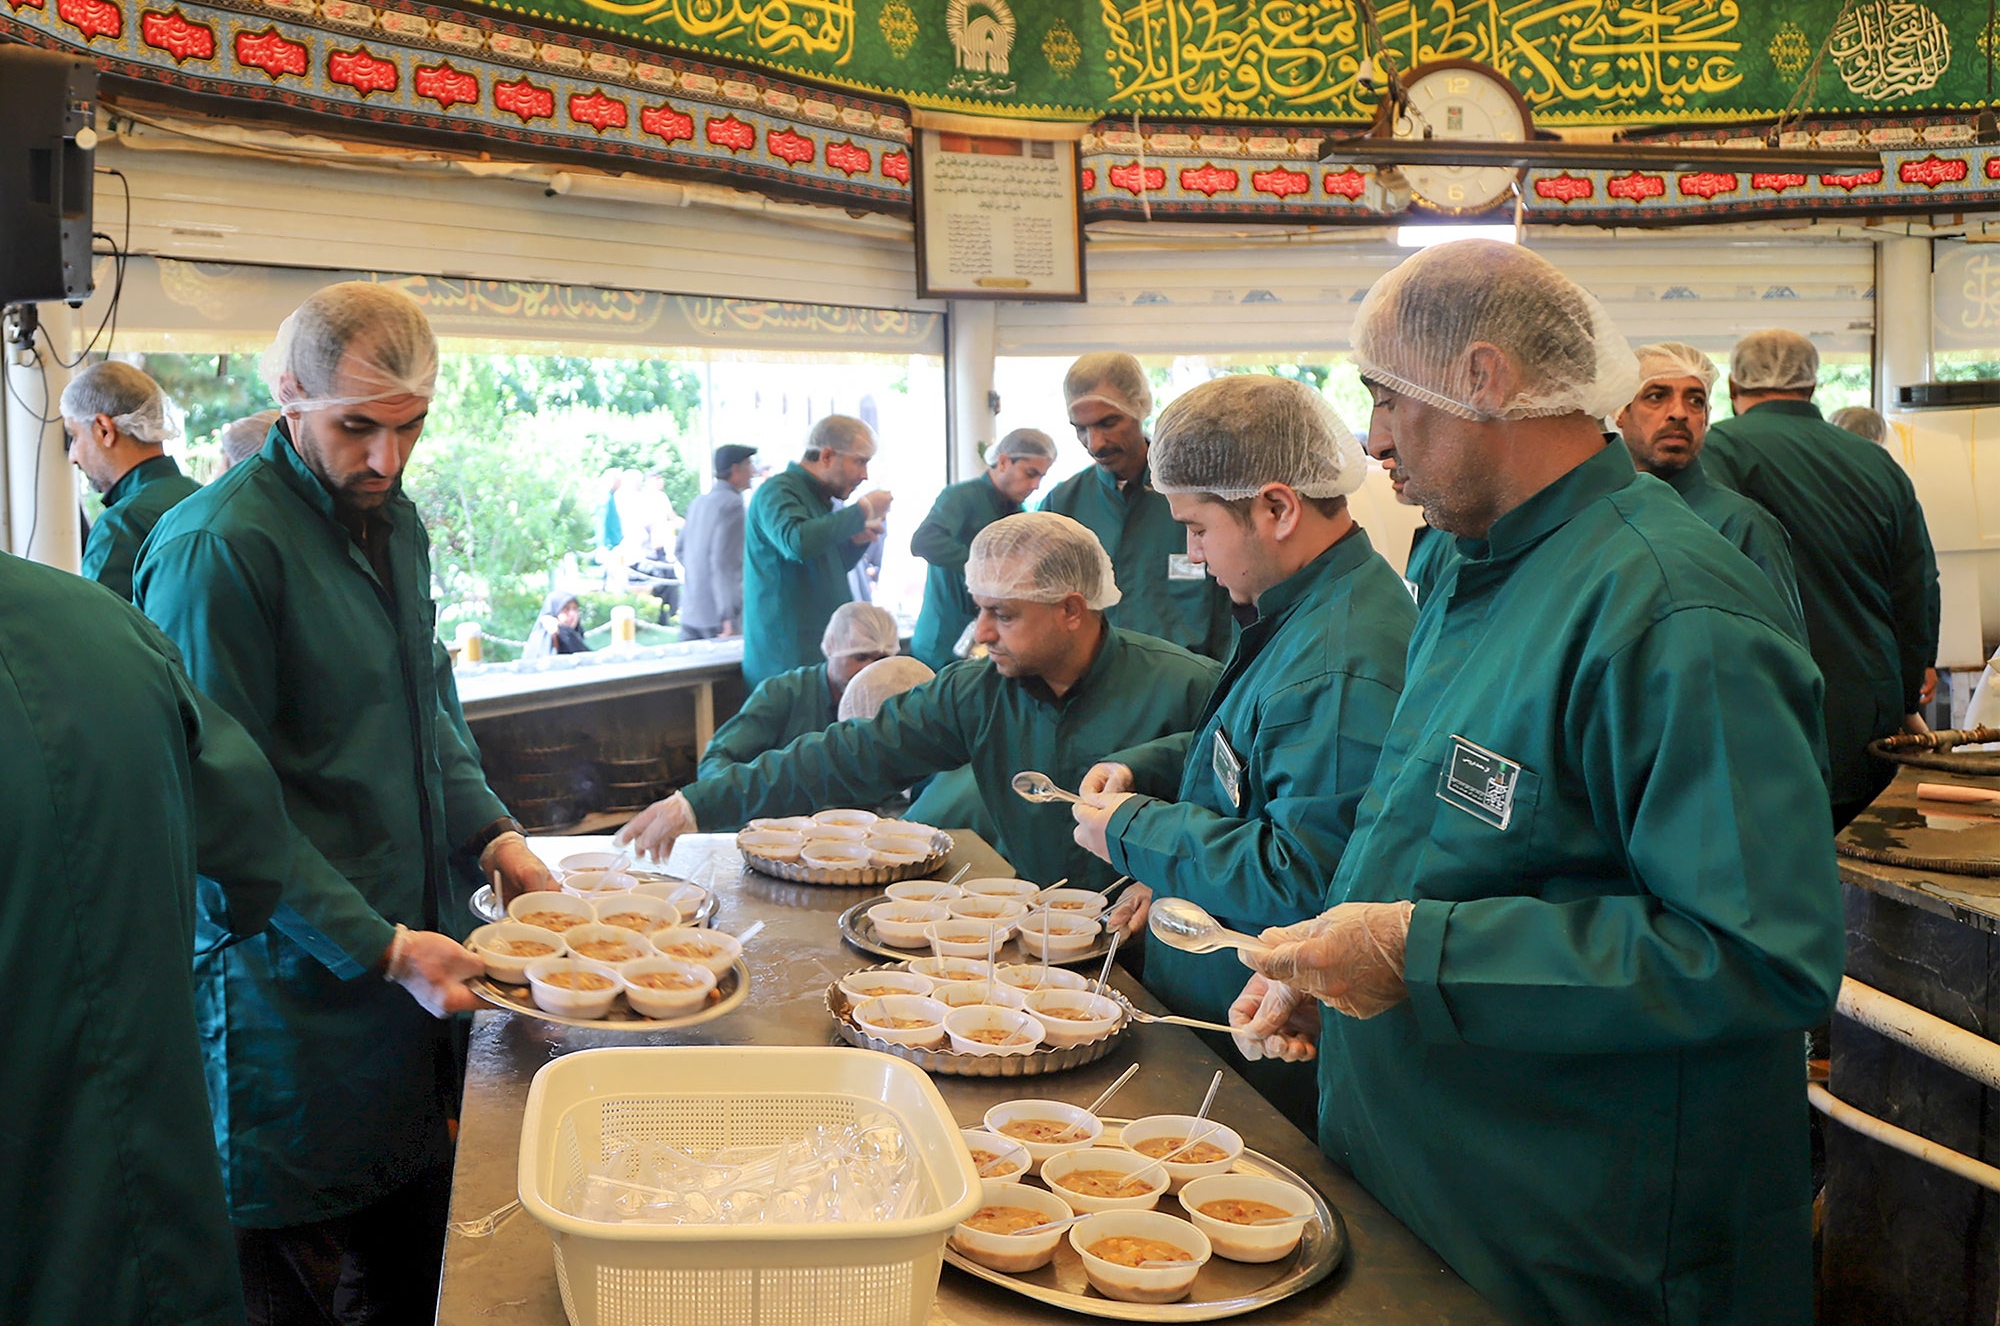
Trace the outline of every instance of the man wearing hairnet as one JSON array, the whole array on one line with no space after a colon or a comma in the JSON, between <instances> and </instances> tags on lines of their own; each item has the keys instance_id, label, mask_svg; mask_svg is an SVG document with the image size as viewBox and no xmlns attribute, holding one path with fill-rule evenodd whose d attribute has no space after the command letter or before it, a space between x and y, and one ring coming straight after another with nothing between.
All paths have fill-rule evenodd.
<instances>
[{"instance_id":1,"label":"man wearing hairnet","mask_svg":"<svg viewBox=\"0 0 2000 1326\"><path fill-rule=\"evenodd\" d=\"M989 656L948 667L935 681L888 699L868 721L845 722L686 788L639 814L617 837L662 860L681 833L732 828L750 818L804 813L827 807L877 804L921 778L969 764L999 831L994 846L1024 877L1046 884L1066 876L1076 887L1107 888L1115 872L1072 842L1062 805L1031 804L1011 792L1011 778L1021 770L1039 770L1071 788L1101 755L1192 728L1215 684L1217 665L1161 640L1108 626L1103 612L1120 597L1107 555L1089 531L1067 517L1038 512L1005 516L974 537L967 565L967 585L980 610L974 629Z\"/></svg>"},{"instance_id":2,"label":"man wearing hairnet","mask_svg":"<svg viewBox=\"0 0 2000 1326\"><path fill-rule=\"evenodd\" d=\"M1076 518L1096 535L1111 558L1124 596L1109 618L1114 625L1157 636L1214 659L1226 658L1235 632L1228 594L1187 555L1186 540L1164 497L1153 485L1144 422L1154 407L1144 370L1130 354L1102 352L1080 356L1067 372L1063 386L1069 420L1096 465L1056 486L1044 501L1042 509Z\"/></svg>"},{"instance_id":3,"label":"man wearing hairnet","mask_svg":"<svg viewBox=\"0 0 2000 1326\"><path fill-rule=\"evenodd\" d=\"M780 673L755 687L738 711L714 733L699 763L698 776L707 779L769 751L782 748L801 735L822 730L837 719L837 709L851 680L869 665L898 654L899 644L896 620L885 610L868 603L848 602L834 611L820 643L825 662Z\"/></svg>"},{"instance_id":4,"label":"man wearing hairnet","mask_svg":"<svg viewBox=\"0 0 2000 1326\"><path fill-rule=\"evenodd\" d=\"M1523 1322L1801 1326L1812 1318L1811 1199L1801 1033L1829 1014L1844 963L1841 908L1819 761L1817 674L1768 578L1599 430L1636 392L1634 359L1596 301L1526 248L1467 239L1426 249L1375 283L1357 314L1355 359L1374 387L1376 418L1390 413L1409 492L1462 552L1450 586L1419 613L1402 697L1322 916L1261 935L1270 950L1243 957L1257 972L1230 1016L1264 1051L1298 1056L1318 1031L1322 1145L1475 1287Z\"/></svg>"},{"instance_id":5,"label":"man wearing hairnet","mask_svg":"<svg viewBox=\"0 0 2000 1326\"><path fill-rule=\"evenodd\" d=\"M1152 447L1152 477L1188 536L1189 552L1238 603L1255 607L1256 620L1242 629L1215 693L1195 730L1110 755L1086 776L1075 815L1077 841L1152 892L1193 900L1232 927L1252 933L1317 915L1350 833L1402 687L1405 654L1416 614L1409 592L1353 520L1346 501L1366 474L1366 460L1352 435L1319 394L1296 380L1238 374L1201 384L1162 413ZM1221 1022L1242 984L1230 965L1168 947L1149 935L1144 971L1147 986L1177 1014ZM1244 1074L1303 1127L1313 1127L1315 1090L1311 1068L1254 1062Z\"/></svg>"},{"instance_id":6,"label":"man wearing hairnet","mask_svg":"<svg viewBox=\"0 0 2000 1326\"><path fill-rule=\"evenodd\" d=\"M1424 520L1413 529L1404 565L1403 577L1418 605L1425 604L1459 559L1455 539ZM1400 505L1415 506L1417 502L1407 494L1407 478L1398 461L1393 434L1393 421L1386 414L1372 418L1366 448L1382 465L1389 477L1395 501ZM1376 385L1363 378L1363 385L1373 395Z\"/></svg>"},{"instance_id":7,"label":"man wearing hairnet","mask_svg":"<svg viewBox=\"0 0 2000 1326\"><path fill-rule=\"evenodd\" d=\"M108 360L91 366L73 377L59 397L70 459L103 498L103 510L92 526L79 572L131 600L133 567L143 541L166 511L200 488L161 450L164 443L182 436L180 414L151 377L132 365Z\"/></svg>"},{"instance_id":8,"label":"man wearing hairnet","mask_svg":"<svg viewBox=\"0 0 2000 1326\"><path fill-rule=\"evenodd\" d=\"M1709 423L1711 392L1718 373L1706 354L1682 342L1661 342L1638 347L1634 352L1640 368L1639 391L1616 416L1616 423L1637 469L1668 482L1696 514L1760 567L1792 609L1796 639L1805 640L1789 539L1782 525L1763 507L1707 478L1701 458Z\"/></svg>"},{"instance_id":9,"label":"man wearing hairnet","mask_svg":"<svg viewBox=\"0 0 2000 1326\"><path fill-rule=\"evenodd\" d=\"M835 508L864 482L877 445L873 430L860 419L829 414L810 429L803 459L762 483L747 505L744 547L743 674L751 686L813 662L818 638L835 609L852 598L846 574L879 537L892 495L885 489L868 492L848 506Z\"/></svg>"},{"instance_id":10,"label":"man wearing hairnet","mask_svg":"<svg viewBox=\"0 0 2000 1326\"><path fill-rule=\"evenodd\" d=\"M1040 484L1056 456L1054 440L1039 430L1024 428L1010 431L994 446L992 462L984 475L946 487L911 539L911 552L929 563L923 605L912 639L912 654L937 671L957 659L955 648L978 612L965 586L965 567L972 538L991 522L1016 512Z\"/></svg>"},{"instance_id":11,"label":"man wearing hairnet","mask_svg":"<svg viewBox=\"0 0 2000 1326\"><path fill-rule=\"evenodd\" d=\"M1824 677L1824 725L1831 772L1834 828L1839 829L1861 812L1892 781L1894 767L1867 754L1869 741L1898 732L1932 692L1940 621L1940 596L1936 563L1924 516L1908 475L1886 451L1824 421L1813 403L1819 355L1807 337L1772 328L1747 335L1732 349L1729 384L1735 416L1710 427L1706 451L1709 475L1767 509L1789 532L1810 650Z\"/></svg>"},{"instance_id":12,"label":"man wearing hairnet","mask_svg":"<svg viewBox=\"0 0 2000 1326\"><path fill-rule=\"evenodd\" d=\"M260 452L166 514L142 551L135 579L138 606L179 646L194 682L247 729L278 773L292 820L340 873L331 880L292 879L269 934L229 947L203 944L194 969L210 1099L251 1321L418 1319L434 1304L451 1168L445 1116L457 1076L445 1014L475 1006L465 982L481 964L440 928L465 916L465 896L449 884L449 853L465 850L505 896L554 884L487 783L463 725L446 653L436 638L426 535L399 479L424 426L437 366L436 344L420 307L394 288L356 281L321 288L283 323L263 370L283 413Z\"/></svg>"}]
</instances>

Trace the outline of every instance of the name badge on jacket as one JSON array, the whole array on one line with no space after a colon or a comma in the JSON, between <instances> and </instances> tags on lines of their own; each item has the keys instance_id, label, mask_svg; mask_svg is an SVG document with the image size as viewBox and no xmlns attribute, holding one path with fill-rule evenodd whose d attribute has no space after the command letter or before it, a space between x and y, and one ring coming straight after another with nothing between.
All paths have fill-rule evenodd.
<instances>
[{"instance_id":1,"label":"name badge on jacket","mask_svg":"<svg viewBox=\"0 0 2000 1326\"><path fill-rule=\"evenodd\" d=\"M1203 564L1196 563L1184 554L1169 554L1167 560L1167 571L1169 580L1203 580L1207 573Z\"/></svg>"},{"instance_id":2,"label":"name badge on jacket","mask_svg":"<svg viewBox=\"0 0 2000 1326\"><path fill-rule=\"evenodd\" d=\"M1232 808L1241 811L1243 804L1241 785L1243 768L1241 760L1230 747L1223 729L1218 726L1214 733L1212 763L1217 780Z\"/></svg>"},{"instance_id":3,"label":"name badge on jacket","mask_svg":"<svg viewBox=\"0 0 2000 1326\"><path fill-rule=\"evenodd\" d=\"M1506 830L1511 822L1516 788L1523 766L1454 734L1452 751L1440 773L1437 796L1447 803L1498 829Z\"/></svg>"}]
</instances>

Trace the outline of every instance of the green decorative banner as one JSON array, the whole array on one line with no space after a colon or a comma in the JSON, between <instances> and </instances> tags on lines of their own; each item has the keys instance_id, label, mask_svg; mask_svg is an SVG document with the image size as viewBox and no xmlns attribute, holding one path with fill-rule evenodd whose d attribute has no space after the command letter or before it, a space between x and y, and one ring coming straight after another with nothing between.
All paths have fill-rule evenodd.
<instances>
[{"instance_id":1,"label":"green decorative banner","mask_svg":"<svg viewBox=\"0 0 2000 1326\"><path fill-rule=\"evenodd\" d=\"M1361 82L1363 22L1354 0L527 0L490 8L577 24L636 40L905 99L920 107L1017 118L1091 119L1129 116L1247 120L1361 120L1373 115L1378 93ZM1547 125L1740 120L1774 116L1786 106L1829 26L1833 31L1810 104L1821 115L1976 107L1987 98L1989 0L1858 0L1842 17L1840 0L1391 0L1376 7L1380 31L1403 68L1438 59L1471 59L1501 69Z\"/></svg>"}]
</instances>

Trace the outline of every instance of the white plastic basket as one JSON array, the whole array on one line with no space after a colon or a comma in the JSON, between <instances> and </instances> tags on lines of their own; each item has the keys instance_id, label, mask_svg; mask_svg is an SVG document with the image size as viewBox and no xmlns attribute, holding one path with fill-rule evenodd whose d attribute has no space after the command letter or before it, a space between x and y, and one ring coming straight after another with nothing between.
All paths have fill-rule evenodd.
<instances>
[{"instance_id":1,"label":"white plastic basket","mask_svg":"<svg viewBox=\"0 0 2000 1326\"><path fill-rule=\"evenodd\" d=\"M519 1157L519 1194L524 1208L550 1232L564 1307L573 1326L923 1326L934 1300L945 1241L953 1228L978 1210L982 1189L957 1124L935 1087L921 1070L892 1056L856 1049L768 1047L630 1047L583 1051L557 1058L537 1072L528 1097ZM885 1110L896 1116L921 1164L929 1196L915 1218L867 1224L690 1227L592 1222L559 1209L571 1177L602 1157L606 1134L701 1148L774 1144L820 1124L843 1125L861 1112Z\"/></svg>"}]
</instances>

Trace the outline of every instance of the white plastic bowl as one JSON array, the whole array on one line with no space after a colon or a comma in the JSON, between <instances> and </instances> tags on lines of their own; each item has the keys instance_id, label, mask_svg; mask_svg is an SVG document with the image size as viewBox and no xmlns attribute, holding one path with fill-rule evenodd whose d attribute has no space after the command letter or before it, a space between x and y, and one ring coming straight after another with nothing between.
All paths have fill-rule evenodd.
<instances>
[{"instance_id":1,"label":"white plastic bowl","mask_svg":"<svg viewBox=\"0 0 2000 1326\"><path fill-rule=\"evenodd\" d=\"M973 1155L975 1169L980 1170L981 1184L989 1187L1015 1183L1027 1177L1034 1164L1025 1146L1019 1142L982 1129L966 1128L960 1133ZM982 1163L981 1154L992 1158Z\"/></svg>"},{"instance_id":2,"label":"white plastic bowl","mask_svg":"<svg viewBox=\"0 0 2000 1326\"><path fill-rule=\"evenodd\" d=\"M1082 915L1096 918L1106 910L1106 895L1091 890L1075 888L1061 888L1042 894L1036 907L1045 906L1059 914Z\"/></svg>"},{"instance_id":3,"label":"white plastic bowl","mask_svg":"<svg viewBox=\"0 0 2000 1326\"><path fill-rule=\"evenodd\" d=\"M740 956L743 946L735 937L713 929L684 926L655 931L650 937L654 950L662 956L694 962L707 968L720 980Z\"/></svg>"},{"instance_id":4,"label":"white plastic bowl","mask_svg":"<svg viewBox=\"0 0 2000 1326\"><path fill-rule=\"evenodd\" d=\"M1047 955L1052 961L1060 961L1083 953L1096 943L1101 927L1097 918L1058 912L1037 912L1022 921L1017 929L1022 949L1037 956Z\"/></svg>"},{"instance_id":5,"label":"white plastic bowl","mask_svg":"<svg viewBox=\"0 0 2000 1326\"><path fill-rule=\"evenodd\" d=\"M989 896L971 895L958 898L946 904L952 918L1009 927L1028 914L1027 906L1014 900Z\"/></svg>"},{"instance_id":6,"label":"white plastic bowl","mask_svg":"<svg viewBox=\"0 0 2000 1326\"><path fill-rule=\"evenodd\" d=\"M792 832L801 834L814 823L810 816L794 816L792 817L767 817L752 819L745 825L746 831L766 831L771 830Z\"/></svg>"},{"instance_id":7,"label":"white plastic bowl","mask_svg":"<svg viewBox=\"0 0 2000 1326\"><path fill-rule=\"evenodd\" d=\"M488 976L497 981L517 985L526 983L526 966L540 958L561 956L568 951L562 934L517 922L508 921L480 926L469 935L465 946L484 962ZM499 951L496 946L514 942L524 942L550 945L550 951L543 954L516 955Z\"/></svg>"},{"instance_id":8,"label":"white plastic bowl","mask_svg":"<svg viewBox=\"0 0 2000 1326\"><path fill-rule=\"evenodd\" d=\"M568 957L538 959L528 966L526 972L533 999L537 1006L548 1012L581 1019L602 1018L625 988L616 968L607 964ZM570 988L549 984L549 976L574 970L605 977L609 988L595 990Z\"/></svg>"},{"instance_id":9,"label":"white plastic bowl","mask_svg":"<svg viewBox=\"0 0 2000 1326\"><path fill-rule=\"evenodd\" d=\"M1003 964L999 973L1001 981L1026 991L1041 989L1056 989L1078 991L1086 990L1093 982L1084 975L1064 968L1037 963Z\"/></svg>"},{"instance_id":10,"label":"white plastic bowl","mask_svg":"<svg viewBox=\"0 0 2000 1326\"><path fill-rule=\"evenodd\" d=\"M566 875L561 881L563 892L588 900L595 900L629 892L640 883L636 877L621 871L579 871Z\"/></svg>"},{"instance_id":11,"label":"white plastic bowl","mask_svg":"<svg viewBox=\"0 0 2000 1326\"><path fill-rule=\"evenodd\" d=\"M1071 1246L1078 1252L1091 1285L1107 1297L1134 1303L1169 1303L1184 1297L1214 1251L1208 1237L1187 1221L1160 1212L1127 1210L1096 1213L1068 1229ZM1153 1268L1131 1268L1102 1260L1089 1252L1089 1248L1105 1239L1122 1236L1156 1239L1187 1252L1191 1265Z\"/></svg>"},{"instance_id":12,"label":"white plastic bowl","mask_svg":"<svg viewBox=\"0 0 2000 1326\"><path fill-rule=\"evenodd\" d=\"M943 1021L953 1053L968 1055L993 1056L1025 1055L1037 1049L1043 1040L1040 1021L1023 1011L996 1005L976 1004L952 1009ZM1004 1039L989 1043L978 1036L1000 1034Z\"/></svg>"},{"instance_id":13,"label":"white plastic bowl","mask_svg":"<svg viewBox=\"0 0 2000 1326\"><path fill-rule=\"evenodd\" d=\"M510 920L562 933L571 928L594 923L596 918L595 907L588 901L567 893L539 891L520 895L510 902L507 909ZM566 924L562 918L569 918Z\"/></svg>"},{"instance_id":14,"label":"white plastic bowl","mask_svg":"<svg viewBox=\"0 0 2000 1326\"><path fill-rule=\"evenodd\" d=\"M931 856L930 849L921 845L910 847L903 839L892 842L877 842L871 840L868 844L870 851L869 863L876 867L887 868L919 865Z\"/></svg>"},{"instance_id":15,"label":"white plastic bowl","mask_svg":"<svg viewBox=\"0 0 2000 1326\"><path fill-rule=\"evenodd\" d=\"M985 1130L1021 1144L1027 1149L1036 1170L1049 1158L1070 1150L1094 1145L1103 1132L1103 1124L1095 1115L1073 1104L1045 1099L1027 1098L1007 1101L991 1107L983 1117ZM1049 1141L1013 1135L1007 1131L1009 1125L1023 1122L1050 1123L1061 1129L1073 1129L1063 1141Z\"/></svg>"},{"instance_id":16,"label":"white plastic bowl","mask_svg":"<svg viewBox=\"0 0 2000 1326\"><path fill-rule=\"evenodd\" d=\"M601 899L597 907L599 922L645 935L657 930L678 926L683 918L676 906L662 898L634 893L623 897Z\"/></svg>"},{"instance_id":17,"label":"white plastic bowl","mask_svg":"<svg viewBox=\"0 0 2000 1326\"><path fill-rule=\"evenodd\" d=\"M883 892L892 900L901 901L947 904L952 900L962 896L962 891L956 886L935 880L911 880L888 885Z\"/></svg>"},{"instance_id":18,"label":"white plastic bowl","mask_svg":"<svg viewBox=\"0 0 2000 1326\"><path fill-rule=\"evenodd\" d=\"M901 948L922 948L929 945L929 926L949 918L945 904L898 901L892 901L871 906L866 914L884 943Z\"/></svg>"},{"instance_id":19,"label":"white plastic bowl","mask_svg":"<svg viewBox=\"0 0 2000 1326\"><path fill-rule=\"evenodd\" d=\"M798 859L807 840L802 833L777 830L747 830L737 835L736 844L739 852L772 860L791 861Z\"/></svg>"},{"instance_id":20,"label":"white plastic bowl","mask_svg":"<svg viewBox=\"0 0 2000 1326\"><path fill-rule=\"evenodd\" d=\"M1026 999L1024 993L996 979L984 979L935 982L930 995L954 1009L982 1004L1018 1009L1025 1007Z\"/></svg>"},{"instance_id":21,"label":"white plastic bowl","mask_svg":"<svg viewBox=\"0 0 2000 1326\"><path fill-rule=\"evenodd\" d=\"M1016 878L985 877L965 880L960 887L966 895L1007 898L1017 901L1024 901L1039 892L1039 887L1029 881Z\"/></svg>"},{"instance_id":22,"label":"white plastic bowl","mask_svg":"<svg viewBox=\"0 0 2000 1326\"><path fill-rule=\"evenodd\" d=\"M707 891L689 882L668 880L643 882L633 889L634 896L646 896L658 898L668 902L675 907L684 921L691 920L708 899Z\"/></svg>"},{"instance_id":23,"label":"white plastic bowl","mask_svg":"<svg viewBox=\"0 0 2000 1326\"><path fill-rule=\"evenodd\" d=\"M866 868L871 864L872 854L865 844L813 839L808 841L798 857L803 865L826 869L848 870Z\"/></svg>"},{"instance_id":24,"label":"white plastic bowl","mask_svg":"<svg viewBox=\"0 0 2000 1326\"><path fill-rule=\"evenodd\" d=\"M984 960L956 957L933 956L928 958L911 960L905 964L908 970L935 980L982 979L992 968Z\"/></svg>"},{"instance_id":25,"label":"white plastic bowl","mask_svg":"<svg viewBox=\"0 0 2000 1326\"><path fill-rule=\"evenodd\" d=\"M989 922L946 919L929 923L926 933L933 952L939 956L983 959L1006 943L1012 933L1011 928L1003 924Z\"/></svg>"},{"instance_id":26,"label":"white plastic bowl","mask_svg":"<svg viewBox=\"0 0 2000 1326\"><path fill-rule=\"evenodd\" d=\"M1274 1261L1289 1255L1300 1242L1306 1223L1314 1217L1315 1205L1312 1195L1283 1180L1257 1175L1222 1174L1192 1180L1180 1191L1180 1201L1192 1223L1208 1237L1216 1254L1234 1261L1257 1263ZM1243 1198L1269 1203L1297 1216L1297 1221L1267 1225L1241 1225L1203 1214L1198 1207L1213 1201Z\"/></svg>"},{"instance_id":27,"label":"white plastic bowl","mask_svg":"<svg viewBox=\"0 0 2000 1326\"><path fill-rule=\"evenodd\" d=\"M1030 1235L1008 1235L977 1230L962 1222L951 1235L950 1243L962 1256L1002 1273L1017 1274L1039 1269L1051 1260L1066 1231L1061 1229ZM1020 1183L983 1185L981 1207L1016 1207L1035 1211L1049 1222L1065 1219L1075 1213L1060 1197L1045 1190Z\"/></svg>"},{"instance_id":28,"label":"white plastic bowl","mask_svg":"<svg viewBox=\"0 0 2000 1326\"><path fill-rule=\"evenodd\" d=\"M931 978L907 971L864 970L843 976L837 983L853 1003L894 994L928 996L936 983Z\"/></svg>"},{"instance_id":29,"label":"white plastic bowl","mask_svg":"<svg viewBox=\"0 0 2000 1326\"><path fill-rule=\"evenodd\" d=\"M604 872L631 862L634 854L627 852L585 852L568 855L558 860L557 869L559 877L581 872Z\"/></svg>"},{"instance_id":30,"label":"white plastic bowl","mask_svg":"<svg viewBox=\"0 0 2000 1326\"><path fill-rule=\"evenodd\" d=\"M852 826L866 828L877 823L881 817L872 812L860 809L833 808L820 810L811 817L815 823L821 825Z\"/></svg>"},{"instance_id":31,"label":"white plastic bowl","mask_svg":"<svg viewBox=\"0 0 2000 1326\"><path fill-rule=\"evenodd\" d=\"M802 832L807 843L824 842L838 842L859 847L867 846L867 830L859 826L826 824L813 824Z\"/></svg>"},{"instance_id":32,"label":"white plastic bowl","mask_svg":"<svg viewBox=\"0 0 2000 1326\"><path fill-rule=\"evenodd\" d=\"M892 995L865 1001L854 1008L852 1015L857 1023L872 1036L895 1044L918 1048L936 1048L946 1041L944 1022L949 1010L936 1000L916 995ZM923 1027L891 1027L881 1022L885 1018L904 1020L924 1019Z\"/></svg>"},{"instance_id":33,"label":"white plastic bowl","mask_svg":"<svg viewBox=\"0 0 2000 1326\"><path fill-rule=\"evenodd\" d=\"M574 928L564 934L569 951L577 957L614 966L654 955L655 951L645 935L631 930L599 923ZM592 952L595 947L605 951ZM619 952L611 951L615 945Z\"/></svg>"},{"instance_id":34,"label":"white plastic bowl","mask_svg":"<svg viewBox=\"0 0 2000 1326\"><path fill-rule=\"evenodd\" d=\"M715 975L704 966L663 957L647 957L623 964L619 970L627 1001L635 1011L648 1018L669 1018L687 1015L700 1009L715 988ZM675 988L656 988L643 983L643 978L663 974L679 978L689 983Z\"/></svg>"},{"instance_id":35,"label":"white plastic bowl","mask_svg":"<svg viewBox=\"0 0 2000 1326\"><path fill-rule=\"evenodd\" d=\"M1144 1142L1175 1138L1178 1146L1192 1136L1200 1139L1198 1145L1212 1145L1225 1153L1224 1159L1202 1163L1186 1160L1194 1151L1184 1152L1181 1160L1169 1160L1164 1163L1172 1181L1169 1192L1177 1192L1183 1184L1200 1178L1227 1173L1244 1151L1244 1140L1235 1130L1211 1120L1198 1120L1189 1115L1168 1114L1144 1117L1123 1126L1120 1139L1123 1146L1136 1152Z\"/></svg>"},{"instance_id":36,"label":"white plastic bowl","mask_svg":"<svg viewBox=\"0 0 2000 1326\"><path fill-rule=\"evenodd\" d=\"M1124 1009L1113 999L1080 990L1043 989L1025 993L1025 1007L1043 1023L1045 1044L1061 1048L1095 1041L1115 1030L1124 1017ZM1058 1016L1058 1011L1088 1014L1084 1018Z\"/></svg>"},{"instance_id":37,"label":"white plastic bowl","mask_svg":"<svg viewBox=\"0 0 2000 1326\"><path fill-rule=\"evenodd\" d=\"M1163 1167L1123 1148L1088 1147L1071 1150L1049 1159L1041 1170L1043 1180L1080 1214L1112 1210L1151 1210L1167 1192L1169 1178ZM1133 1196L1095 1195L1079 1192L1065 1185L1067 1180L1078 1171L1109 1171L1119 1175L1118 1184L1135 1183L1144 1190Z\"/></svg>"}]
</instances>

